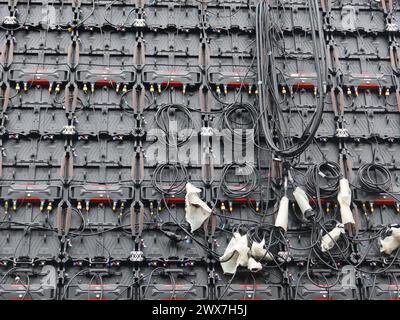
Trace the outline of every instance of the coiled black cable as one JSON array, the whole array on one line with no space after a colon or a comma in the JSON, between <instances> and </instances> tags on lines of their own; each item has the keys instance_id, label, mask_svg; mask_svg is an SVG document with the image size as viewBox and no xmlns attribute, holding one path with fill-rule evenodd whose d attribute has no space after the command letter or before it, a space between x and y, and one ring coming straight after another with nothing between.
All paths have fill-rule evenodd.
<instances>
[{"instance_id":1,"label":"coiled black cable","mask_svg":"<svg viewBox=\"0 0 400 320\"><path fill-rule=\"evenodd\" d=\"M165 133L166 137L166 143L168 146L171 145L179 147L186 143L193 136L194 132L194 124L192 116L190 110L186 106L178 104L165 104L158 107L155 117L155 121L159 129L160 129ZM173 144L170 144L169 138L171 133L170 122L170 118L171 113L174 113L178 111L184 115L184 119L182 119L178 122L183 124L183 128L191 130L191 133L186 136L180 141Z\"/></svg>"},{"instance_id":2,"label":"coiled black cable","mask_svg":"<svg viewBox=\"0 0 400 320\"><path fill-rule=\"evenodd\" d=\"M374 193L379 193L384 191L388 191L391 187L392 181L392 177L390 171L384 166L380 164L374 163L369 163L361 166L358 171L357 175L361 189L364 191Z\"/></svg>"},{"instance_id":3,"label":"coiled black cable","mask_svg":"<svg viewBox=\"0 0 400 320\"><path fill-rule=\"evenodd\" d=\"M341 174L340 166L336 162L327 161L319 164L314 165L309 168L306 174L305 179L305 184L308 194L314 197L327 198L332 198L336 196L339 190L339 186Z\"/></svg>"},{"instance_id":4,"label":"coiled black cable","mask_svg":"<svg viewBox=\"0 0 400 320\"><path fill-rule=\"evenodd\" d=\"M221 129L227 129L233 133L238 129L249 129L256 130L258 122L258 112L254 106L250 104L246 103L233 103L223 108L221 116ZM248 122L236 122L233 118L237 113L248 114L250 118ZM244 115L241 116L244 118Z\"/></svg>"},{"instance_id":5,"label":"coiled black cable","mask_svg":"<svg viewBox=\"0 0 400 320\"><path fill-rule=\"evenodd\" d=\"M224 167L221 176L221 189L223 193L227 196L231 198L241 198L246 197L252 193L258 186L258 174L255 168L247 164L230 163ZM245 177L244 181L234 182L228 181L229 171L233 170L240 170L242 174L236 174L236 176Z\"/></svg>"},{"instance_id":6,"label":"coiled black cable","mask_svg":"<svg viewBox=\"0 0 400 320\"><path fill-rule=\"evenodd\" d=\"M183 192L186 186L188 179L188 173L186 167L182 163L172 164L165 163L157 166L153 172L152 181L153 186L159 193L164 194L171 195L175 195L179 194ZM169 180L167 178L169 174Z\"/></svg>"}]
</instances>

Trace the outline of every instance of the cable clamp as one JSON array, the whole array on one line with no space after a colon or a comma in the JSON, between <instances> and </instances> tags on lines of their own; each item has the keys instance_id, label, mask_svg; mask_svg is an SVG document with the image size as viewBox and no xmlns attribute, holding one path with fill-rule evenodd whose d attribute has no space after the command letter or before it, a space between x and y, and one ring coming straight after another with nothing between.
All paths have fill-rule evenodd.
<instances>
[{"instance_id":1,"label":"cable clamp","mask_svg":"<svg viewBox=\"0 0 400 320\"><path fill-rule=\"evenodd\" d=\"M213 128L211 127L201 127L201 130L200 135L203 136L209 136L209 137L213 136Z\"/></svg>"},{"instance_id":2,"label":"cable clamp","mask_svg":"<svg viewBox=\"0 0 400 320\"><path fill-rule=\"evenodd\" d=\"M62 134L65 135L69 136L77 134L76 133L76 131L75 126L71 125L67 125L63 127Z\"/></svg>"},{"instance_id":3,"label":"cable clamp","mask_svg":"<svg viewBox=\"0 0 400 320\"><path fill-rule=\"evenodd\" d=\"M146 25L145 19L135 19L133 23L133 26L136 27L145 27Z\"/></svg>"},{"instance_id":4,"label":"cable clamp","mask_svg":"<svg viewBox=\"0 0 400 320\"><path fill-rule=\"evenodd\" d=\"M348 133L347 129L339 128L336 131L336 137L341 138L345 138L349 137L349 133Z\"/></svg>"},{"instance_id":5,"label":"cable clamp","mask_svg":"<svg viewBox=\"0 0 400 320\"><path fill-rule=\"evenodd\" d=\"M4 19L3 24L6 25L16 25L18 24L17 20L15 16L6 16Z\"/></svg>"},{"instance_id":6,"label":"cable clamp","mask_svg":"<svg viewBox=\"0 0 400 320\"><path fill-rule=\"evenodd\" d=\"M133 262L142 262L144 260L143 253L142 251L131 251L130 254L129 260Z\"/></svg>"},{"instance_id":7,"label":"cable clamp","mask_svg":"<svg viewBox=\"0 0 400 320\"><path fill-rule=\"evenodd\" d=\"M399 30L398 26L394 23L388 23L386 26L386 31L391 32L397 32Z\"/></svg>"}]
</instances>

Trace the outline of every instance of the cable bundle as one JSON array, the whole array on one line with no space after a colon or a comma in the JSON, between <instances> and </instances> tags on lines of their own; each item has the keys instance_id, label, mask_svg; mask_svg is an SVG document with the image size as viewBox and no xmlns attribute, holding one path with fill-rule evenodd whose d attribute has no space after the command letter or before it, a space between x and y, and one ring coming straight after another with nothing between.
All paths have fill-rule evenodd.
<instances>
[{"instance_id":1,"label":"cable bundle","mask_svg":"<svg viewBox=\"0 0 400 320\"><path fill-rule=\"evenodd\" d=\"M326 161L316 165L314 165L308 169L305 178L305 184L308 194L314 197L325 198L332 198L336 196L339 190L339 186L341 174L340 168L338 164L330 161ZM326 182L324 185L324 181Z\"/></svg>"},{"instance_id":2,"label":"cable bundle","mask_svg":"<svg viewBox=\"0 0 400 320\"><path fill-rule=\"evenodd\" d=\"M224 108L222 112L221 119L222 124L221 125L222 129L227 129L232 132L236 129L249 129L256 130L258 123L258 112L254 106L248 103L232 103ZM238 122L233 119L234 115L239 112L248 114L250 118L248 122Z\"/></svg>"},{"instance_id":3,"label":"cable bundle","mask_svg":"<svg viewBox=\"0 0 400 320\"><path fill-rule=\"evenodd\" d=\"M254 167L244 164L240 165L235 163L227 164L223 169L221 177L221 189L225 195L231 198L242 198L247 196L257 188L258 184L258 180L257 173ZM244 181L234 183L227 180L229 170L238 170L239 168L249 174L239 174L236 176L244 177Z\"/></svg>"},{"instance_id":4,"label":"cable bundle","mask_svg":"<svg viewBox=\"0 0 400 320\"><path fill-rule=\"evenodd\" d=\"M360 186L364 191L368 192L379 193L383 191L388 191L391 187L392 176L390 172L387 168L379 164L371 163L369 164L365 164L360 167L357 173L358 181L359 179Z\"/></svg>"},{"instance_id":5,"label":"cable bundle","mask_svg":"<svg viewBox=\"0 0 400 320\"><path fill-rule=\"evenodd\" d=\"M161 164L157 166L153 173L152 182L153 187L161 194L176 195L181 193L184 191L186 184L188 180L188 174L187 170L183 164L179 163L177 164Z\"/></svg>"},{"instance_id":6,"label":"cable bundle","mask_svg":"<svg viewBox=\"0 0 400 320\"><path fill-rule=\"evenodd\" d=\"M158 127L165 133L167 137L166 142L167 145L170 145L169 138L171 132L171 128L169 127L171 119L170 118L170 114L174 112L181 112L184 116L184 120L182 119L178 122L183 124L183 129L191 129L191 134L186 136L183 140L171 145L179 147L186 143L193 136L194 132L194 124L191 113L187 107L183 105L177 104L166 104L160 106L157 111L155 117L155 121Z\"/></svg>"},{"instance_id":7,"label":"cable bundle","mask_svg":"<svg viewBox=\"0 0 400 320\"><path fill-rule=\"evenodd\" d=\"M322 118L324 97L324 84L326 77L326 49L322 39L324 39L322 26L319 17L319 9L317 0L308 0L311 31L313 42L315 65L317 75L318 89L317 105L311 121L307 125L298 143L294 144L290 136L284 129L286 125L280 106L277 73L279 73L275 59L275 53L276 49L282 47L283 36L283 32L280 26L281 18L274 15L267 1L263 0L257 5L256 14L256 33L257 55L257 63L259 82L259 102L261 126L268 145L278 155L291 158L296 156L303 152L311 143L317 131Z\"/></svg>"}]
</instances>

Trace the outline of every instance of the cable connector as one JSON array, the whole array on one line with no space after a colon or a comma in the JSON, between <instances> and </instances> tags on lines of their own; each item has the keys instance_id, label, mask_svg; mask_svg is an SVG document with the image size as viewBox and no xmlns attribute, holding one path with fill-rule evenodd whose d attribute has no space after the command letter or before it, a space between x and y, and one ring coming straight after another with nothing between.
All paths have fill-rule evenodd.
<instances>
[{"instance_id":1,"label":"cable connector","mask_svg":"<svg viewBox=\"0 0 400 320\"><path fill-rule=\"evenodd\" d=\"M163 233L170 239L175 242L179 242L183 241L187 239L187 236L184 237L180 235L178 235L175 233L171 231L164 231L163 229Z\"/></svg>"}]
</instances>

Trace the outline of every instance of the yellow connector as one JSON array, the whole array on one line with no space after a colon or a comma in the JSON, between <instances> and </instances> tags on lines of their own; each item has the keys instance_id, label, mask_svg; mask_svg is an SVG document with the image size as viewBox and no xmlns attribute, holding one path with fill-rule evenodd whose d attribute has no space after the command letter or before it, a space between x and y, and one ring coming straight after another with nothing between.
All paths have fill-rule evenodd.
<instances>
[{"instance_id":1,"label":"yellow connector","mask_svg":"<svg viewBox=\"0 0 400 320\"><path fill-rule=\"evenodd\" d=\"M5 210L5 214L8 214L8 210L9 204L8 200L5 200L4 205Z\"/></svg>"},{"instance_id":2,"label":"yellow connector","mask_svg":"<svg viewBox=\"0 0 400 320\"><path fill-rule=\"evenodd\" d=\"M44 208L44 201L41 201L40 204L40 209L39 207L40 212L42 212Z\"/></svg>"},{"instance_id":3,"label":"yellow connector","mask_svg":"<svg viewBox=\"0 0 400 320\"><path fill-rule=\"evenodd\" d=\"M122 91L124 93L126 93L128 91L127 86L128 85L124 85Z\"/></svg>"},{"instance_id":4,"label":"yellow connector","mask_svg":"<svg viewBox=\"0 0 400 320\"><path fill-rule=\"evenodd\" d=\"M347 90L347 95L351 96L352 93L350 87L348 87Z\"/></svg>"},{"instance_id":5,"label":"yellow connector","mask_svg":"<svg viewBox=\"0 0 400 320\"><path fill-rule=\"evenodd\" d=\"M389 96L390 95L390 91L388 87L385 92L385 96Z\"/></svg>"},{"instance_id":6,"label":"yellow connector","mask_svg":"<svg viewBox=\"0 0 400 320\"><path fill-rule=\"evenodd\" d=\"M286 88L287 87L283 86L281 92L283 93L281 94L286 94L287 93Z\"/></svg>"},{"instance_id":7,"label":"yellow connector","mask_svg":"<svg viewBox=\"0 0 400 320\"><path fill-rule=\"evenodd\" d=\"M219 85L217 85L216 88L216 92L219 96L221 93L221 91Z\"/></svg>"},{"instance_id":8,"label":"yellow connector","mask_svg":"<svg viewBox=\"0 0 400 320\"><path fill-rule=\"evenodd\" d=\"M52 202L49 202L47 207L47 211L50 212L51 212L53 207L52 206Z\"/></svg>"},{"instance_id":9,"label":"yellow connector","mask_svg":"<svg viewBox=\"0 0 400 320\"><path fill-rule=\"evenodd\" d=\"M83 86L83 92L86 94L88 90L88 88L86 82Z\"/></svg>"},{"instance_id":10,"label":"yellow connector","mask_svg":"<svg viewBox=\"0 0 400 320\"><path fill-rule=\"evenodd\" d=\"M120 88L120 84L118 82L116 85L116 90L115 88L116 92L117 93L118 93Z\"/></svg>"},{"instance_id":11,"label":"yellow connector","mask_svg":"<svg viewBox=\"0 0 400 320\"><path fill-rule=\"evenodd\" d=\"M358 93L358 88L356 86L354 89L355 95L357 98L359 94Z\"/></svg>"},{"instance_id":12,"label":"yellow connector","mask_svg":"<svg viewBox=\"0 0 400 320\"><path fill-rule=\"evenodd\" d=\"M161 94L162 90L162 88L161 84L159 84L157 85L158 89L158 93Z\"/></svg>"},{"instance_id":13,"label":"yellow connector","mask_svg":"<svg viewBox=\"0 0 400 320\"><path fill-rule=\"evenodd\" d=\"M16 211L17 209L17 200L13 200L13 211Z\"/></svg>"},{"instance_id":14,"label":"yellow connector","mask_svg":"<svg viewBox=\"0 0 400 320\"><path fill-rule=\"evenodd\" d=\"M53 83L50 83L49 86L49 93L53 92L52 91Z\"/></svg>"},{"instance_id":15,"label":"yellow connector","mask_svg":"<svg viewBox=\"0 0 400 320\"><path fill-rule=\"evenodd\" d=\"M60 84L57 84L55 90L56 93L59 93L61 89L60 88Z\"/></svg>"},{"instance_id":16,"label":"yellow connector","mask_svg":"<svg viewBox=\"0 0 400 320\"><path fill-rule=\"evenodd\" d=\"M228 93L228 89L227 85L224 85L224 94L227 95Z\"/></svg>"},{"instance_id":17,"label":"yellow connector","mask_svg":"<svg viewBox=\"0 0 400 320\"><path fill-rule=\"evenodd\" d=\"M153 217L154 213L154 206L152 200L149 205L150 211L150 213Z\"/></svg>"},{"instance_id":18,"label":"yellow connector","mask_svg":"<svg viewBox=\"0 0 400 320\"><path fill-rule=\"evenodd\" d=\"M77 204L77 208L78 210L82 210L82 205L80 201L78 201Z\"/></svg>"},{"instance_id":19,"label":"yellow connector","mask_svg":"<svg viewBox=\"0 0 400 320\"><path fill-rule=\"evenodd\" d=\"M117 207L117 203L118 202L114 201L112 206L112 210L115 211L116 211Z\"/></svg>"},{"instance_id":20,"label":"yellow connector","mask_svg":"<svg viewBox=\"0 0 400 320\"><path fill-rule=\"evenodd\" d=\"M19 91L20 89L20 84L17 82L15 87L16 91Z\"/></svg>"},{"instance_id":21,"label":"yellow connector","mask_svg":"<svg viewBox=\"0 0 400 320\"><path fill-rule=\"evenodd\" d=\"M24 82L23 87L24 85L24 91L27 92L28 90L28 83Z\"/></svg>"},{"instance_id":22,"label":"yellow connector","mask_svg":"<svg viewBox=\"0 0 400 320\"><path fill-rule=\"evenodd\" d=\"M95 91L95 84L93 83L91 83L91 92L94 93Z\"/></svg>"},{"instance_id":23,"label":"yellow connector","mask_svg":"<svg viewBox=\"0 0 400 320\"><path fill-rule=\"evenodd\" d=\"M152 83L150 86L150 93L154 93L154 87Z\"/></svg>"},{"instance_id":24,"label":"yellow connector","mask_svg":"<svg viewBox=\"0 0 400 320\"><path fill-rule=\"evenodd\" d=\"M220 207L221 211L225 211L226 207L225 209L225 205L224 202L221 202L221 206Z\"/></svg>"},{"instance_id":25,"label":"yellow connector","mask_svg":"<svg viewBox=\"0 0 400 320\"><path fill-rule=\"evenodd\" d=\"M89 212L90 207L90 203L87 199L85 202L86 206L86 211Z\"/></svg>"}]
</instances>

